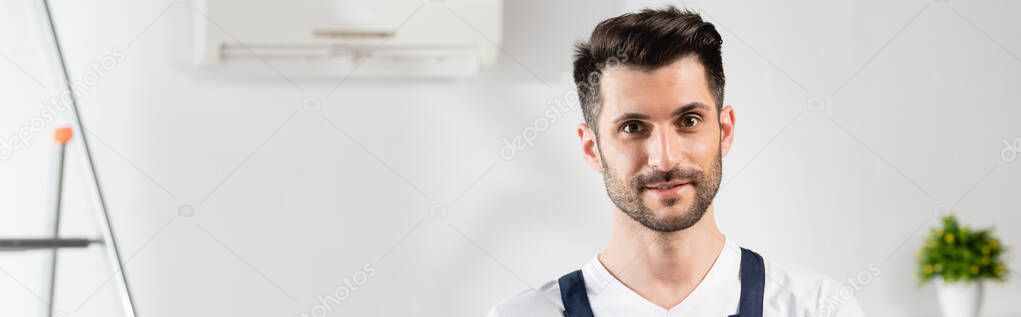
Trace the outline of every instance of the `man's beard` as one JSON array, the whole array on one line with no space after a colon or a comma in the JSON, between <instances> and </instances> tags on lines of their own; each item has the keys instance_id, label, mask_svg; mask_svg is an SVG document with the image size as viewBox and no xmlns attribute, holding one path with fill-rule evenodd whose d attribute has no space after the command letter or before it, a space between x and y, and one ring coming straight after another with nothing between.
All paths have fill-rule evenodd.
<instances>
[{"instance_id":1,"label":"man's beard","mask_svg":"<svg viewBox=\"0 0 1021 317\"><path fill-rule=\"evenodd\" d=\"M603 158L602 162L605 171L604 179L609 197L617 207L633 219L649 229L659 232L667 233L686 229L696 224L703 216L712 202L718 190L722 176L721 156L719 152L708 174L692 169L676 169L669 171L656 170L650 173L636 175L626 182L613 173L612 169L608 168ZM641 198L646 185L658 182L666 182L677 179L689 180L696 192L694 200L682 215L657 217ZM668 209L678 202L676 197L659 201Z\"/></svg>"}]
</instances>

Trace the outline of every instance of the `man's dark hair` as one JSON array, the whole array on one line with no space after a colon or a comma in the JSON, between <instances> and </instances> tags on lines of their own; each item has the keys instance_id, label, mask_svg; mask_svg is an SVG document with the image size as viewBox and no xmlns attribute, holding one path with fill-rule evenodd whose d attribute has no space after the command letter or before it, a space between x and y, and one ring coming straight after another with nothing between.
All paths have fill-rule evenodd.
<instances>
[{"instance_id":1,"label":"man's dark hair","mask_svg":"<svg viewBox=\"0 0 1021 317\"><path fill-rule=\"evenodd\" d=\"M600 108L599 81L603 71L608 67L618 64L627 67L635 67L643 71L649 71L691 55L695 55L704 67L709 88L715 100L717 112L722 108L725 80L722 63L721 51L722 39L712 23L703 21L699 14L686 10L679 10L675 7L669 6L662 9L646 9L637 13L630 13L605 20L598 24L592 33L588 42L581 42L576 45L575 50L573 75L577 88L584 119L589 126L595 129Z\"/></svg>"}]
</instances>

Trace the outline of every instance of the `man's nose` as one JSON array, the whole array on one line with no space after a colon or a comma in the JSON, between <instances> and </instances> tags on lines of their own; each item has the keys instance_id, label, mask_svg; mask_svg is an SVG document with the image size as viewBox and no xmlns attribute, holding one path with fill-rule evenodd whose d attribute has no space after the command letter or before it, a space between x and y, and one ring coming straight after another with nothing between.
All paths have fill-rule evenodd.
<instances>
[{"instance_id":1,"label":"man's nose","mask_svg":"<svg viewBox=\"0 0 1021 317\"><path fill-rule=\"evenodd\" d=\"M683 156L679 152L681 146L680 141L680 137L670 129L665 129L659 128L654 131L647 144L649 157L648 158L648 165L654 169L666 171L676 168L681 162Z\"/></svg>"}]
</instances>

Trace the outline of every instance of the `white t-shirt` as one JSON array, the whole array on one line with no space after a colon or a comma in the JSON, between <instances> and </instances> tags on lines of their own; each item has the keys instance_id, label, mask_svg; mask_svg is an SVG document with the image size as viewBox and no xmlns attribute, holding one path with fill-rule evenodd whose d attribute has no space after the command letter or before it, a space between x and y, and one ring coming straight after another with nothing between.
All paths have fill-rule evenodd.
<instances>
[{"instance_id":1,"label":"white t-shirt","mask_svg":"<svg viewBox=\"0 0 1021 317\"><path fill-rule=\"evenodd\" d=\"M728 241L706 276L682 302L668 310L662 308L640 296L611 275L596 257L583 266L582 271L590 304L595 316L653 316L660 317L683 316L729 316L737 313L741 286L739 277L741 258L740 248ZM772 264L767 260L765 264L765 280L763 304L763 316L855 317L865 316L853 296L855 290L819 274L787 270ZM564 309L557 280L553 280L536 289L527 290L497 304L488 313L488 317L510 317L561 316Z\"/></svg>"}]
</instances>

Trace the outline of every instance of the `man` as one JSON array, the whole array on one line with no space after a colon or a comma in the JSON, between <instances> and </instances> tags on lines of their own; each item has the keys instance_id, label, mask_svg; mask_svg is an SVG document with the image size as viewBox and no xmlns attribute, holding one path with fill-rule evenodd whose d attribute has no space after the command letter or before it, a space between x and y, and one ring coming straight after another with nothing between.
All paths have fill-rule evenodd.
<instances>
[{"instance_id":1,"label":"man","mask_svg":"<svg viewBox=\"0 0 1021 317\"><path fill-rule=\"evenodd\" d=\"M818 275L786 270L765 261L755 252L738 247L726 239L715 223L713 199L721 182L721 157L729 152L734 137L735 115L733 108L723 104L724 78L721 54L722 38L711 23L704 22L698 14L669 7L659 10L646 10L609 19L597 25L588 42L578 44L574 61L574 73L585 121L577 129L585 159L591 168L603 175L606 188L615 208L611 238L605 250L575 272L501 302L491 309L489 316L829 316L862 316L854 297L840 292L841 284Z\"/></svg>"}]
</instances>

